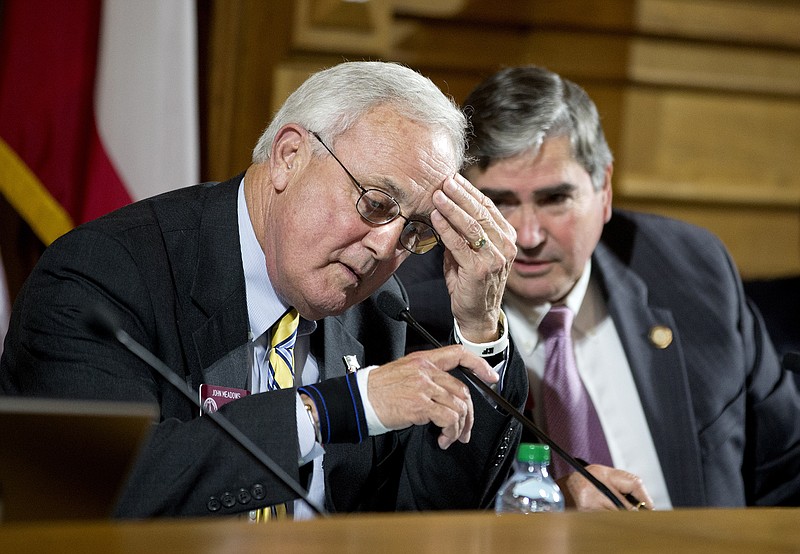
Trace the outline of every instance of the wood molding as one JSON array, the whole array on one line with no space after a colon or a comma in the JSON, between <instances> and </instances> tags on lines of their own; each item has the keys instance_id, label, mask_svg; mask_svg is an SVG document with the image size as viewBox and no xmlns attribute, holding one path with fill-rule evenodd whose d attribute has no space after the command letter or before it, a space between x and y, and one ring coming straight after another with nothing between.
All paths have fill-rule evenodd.
<instances>
[{"instance_id":1,"label":"wood molding","mask_svg":"<svg viewBox=\"0 0 800 554\"><path fill-rule=\"evenodd\" d=\"M637 3L635 28L644 33L653 33L712 41L730 41L794 47L800 47L800 11L796 2L776 0L642 0Z\"/></svg>"},{"instance_id":2,"label":"wood molding","mask_svg":"<svg viewBox=\"0 0 800 554\"><path fill-rule=\"evenodd\" d=\"M713 94L675 89L654 89L637 87L624 90L622 133L617 150L618 163L617 182L620 194L669 201L677 198L702 202L712 201L737 204L800 206L800 157L796 154L800 134L800 99L764 98L747 95Z\"/></svg>"},{"instance_id":3,"label":"wood molding","mask_svg":"<svg viewBox=\"0 0 800 554\"><path fill-rule=\"evenodd\" d=\"M339 0L296 0L293 19L293 30L292 45L296 48L324 52L348 53L369 56L385 57L389 50L391 19L391 6L387 0L371 0L367 2L351 2Z\"/></svg>"},{"instance_id":4,"label":"wood molding","mask_svg":"<svg viewBox=\"0 0 800 554\"><path fill-rule=\"evenodd\" d=\"M800 142L800 3L788 0L473 0L373 0L366 2L323 0L203 0L214 8L208 42L207 179L225 178L246 166L254 142L280 104L310 73L346 59L380 59L402 62L424 73L459 103L481 79L505 65L541 64L581 84L596 101L615 157L615 204L657 211L706 226L721 236L746 274L767 277L800 270L800 158L795 154Z\"/></svg>"}]
</instances>

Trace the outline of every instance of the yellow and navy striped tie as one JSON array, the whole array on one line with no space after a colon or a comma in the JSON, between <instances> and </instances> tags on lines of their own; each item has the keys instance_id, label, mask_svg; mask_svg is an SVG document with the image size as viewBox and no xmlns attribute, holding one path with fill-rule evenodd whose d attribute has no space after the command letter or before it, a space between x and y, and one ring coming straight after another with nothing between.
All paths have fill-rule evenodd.
<instances>
[{"instance_id":1,"label":"yellow and navy striped tie","mask_svg":"<svg viewBox=\"0 0 800 554\"><path fill-rule=\"evenodd\" d=\"M294 348L296 340L299 320L299 315L296 309L290 308L273 327L268 358L268 388L272 390L290 388L294 385Z\"/></svg>"},{"instance_id":2,"label":"yellow and navy striped tie","mask_svg":"<svg viewBox=\"0 0 800 554\"><path fill-rule=\"evenodd\" d=\"M296 309L290 308L272 328L268 358L268 376L267 385L269 390L291 388L294 384L294 349L299 321L299 315ZM275 504L255 511L252 516L256 522L263 522L287 518L287 504Z\"/></svg>"}]
</instances>

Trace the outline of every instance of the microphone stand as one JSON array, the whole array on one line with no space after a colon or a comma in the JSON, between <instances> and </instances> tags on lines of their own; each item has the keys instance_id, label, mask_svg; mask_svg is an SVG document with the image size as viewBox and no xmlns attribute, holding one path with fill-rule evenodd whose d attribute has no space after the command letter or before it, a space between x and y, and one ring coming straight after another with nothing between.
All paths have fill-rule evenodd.
<instances>
[{"instance_id":1,"label":"microphone stand","mask_svg":"<svg viewBox=\"0 0 800 554\"><path fill-rule=\"evenodd\" d=\"M102 336L110 336L114 338L133 354L155 370L176 389L194 404L219 427L259 462L276 476L281 482L301 498L317 516L326 517L326 511L309 498L306 490L247 436L220 413L206 410L194 393L183 380L162 361L118 326L112 319L111 315L96 308L87 315L87 325L95 333Z\"/></svg>"},{"instance_id":2,"label":"microphone stand","mask_svg":"<svg viewBox=\"0 0 800 554\"><path fill-rule=\"evenodd\" d=\"M585 468L586 463L578 460L573 457L557 444L531 421L499 394L470 371L458 365L457 369L474 385L491 398L509 414L515 418L541 441L546 444L612 502L620 510L626 509L623 503L600 481ZM439 348L444 346L413 318L406 306L396 315L404 321L427 340L432 346ZM631 494L625 494L626 499L639 510L645 506Z\"/></svg>"}]
</instances>

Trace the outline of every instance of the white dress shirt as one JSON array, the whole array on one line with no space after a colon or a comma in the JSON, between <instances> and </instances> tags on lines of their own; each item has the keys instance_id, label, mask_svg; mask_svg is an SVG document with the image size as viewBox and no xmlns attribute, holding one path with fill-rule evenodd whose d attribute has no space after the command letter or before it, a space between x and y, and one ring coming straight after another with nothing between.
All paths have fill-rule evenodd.
<instances>
[{"instance_id":1,"label":"white dress shirt","mask_svg":"<svg viewBox=\"0 0 800 554\"><path fill-rule=\"evenodd\" d=\"M572 330L572 337L578 371L598 414L608 444L614 467L631 472L641 477L654 502L656 509L668 509L672 507L661 467L628 362L614 323L608 312L599 287L591 277L591 259L587 264L581 277L567 297L565 303L575 314ZM540 340L538 326L550 308L550 304L532 305L507 290L503 301L511 334L527 368L534 405L534 416L537 421L543 421L541 385L545 362L544 340Z\"/></svg>"}]
</instances>

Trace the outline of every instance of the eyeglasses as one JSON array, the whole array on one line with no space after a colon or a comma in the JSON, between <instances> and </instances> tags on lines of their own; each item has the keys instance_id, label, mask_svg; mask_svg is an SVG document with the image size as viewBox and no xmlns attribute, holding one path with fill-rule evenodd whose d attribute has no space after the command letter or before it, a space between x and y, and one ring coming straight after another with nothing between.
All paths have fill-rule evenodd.
<instances>
[{"instance_id":1,"label":"eyeglasses","mask_svg":"<svg viewBox=\"0 0 800 554\"><path fill-rule=\"evenodd\" d=\"M372 224L381 225L387 224L399 217L403 218L406 222L399 239L400 245L413 254L425 254L439 243L439 236L429 223L421 220L407 218L401 214L399 203L387 193L378 189L366 189L361 185L316 132L310 132L324 147L339 164L361 193L356 203L356 208L361 217Z\"/></svg>"}]
</instances>

